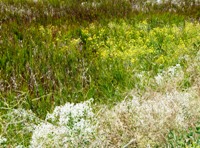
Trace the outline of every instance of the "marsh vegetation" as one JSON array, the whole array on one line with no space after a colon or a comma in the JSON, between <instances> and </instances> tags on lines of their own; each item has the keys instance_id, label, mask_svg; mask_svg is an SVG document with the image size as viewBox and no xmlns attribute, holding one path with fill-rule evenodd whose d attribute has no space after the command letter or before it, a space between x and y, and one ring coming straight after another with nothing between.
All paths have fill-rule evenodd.
<instances>
[{"instance_id":1,"label":"marsh vegetation","mask_svg":"<svg viewBox=\"0 0 200 148\"><path fill-rule=\"evenodd\" d=\"M155 1L123 0L90 0L86 1L80 0L1 0L0 5L0 147L91 147L200 147L200 141L200 31L200 1L196 0L165 1L159 2Z\"/></svg>"}]
</instances>

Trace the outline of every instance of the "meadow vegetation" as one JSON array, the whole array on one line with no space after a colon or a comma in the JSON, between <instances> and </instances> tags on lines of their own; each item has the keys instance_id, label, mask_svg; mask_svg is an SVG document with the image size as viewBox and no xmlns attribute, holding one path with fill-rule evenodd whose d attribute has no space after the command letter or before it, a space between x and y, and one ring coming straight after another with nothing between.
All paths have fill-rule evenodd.
<instances>
[{"instance_id":1,"label":"meadow vegetation","mask_svg":"<svg viewBox=\"0 0 200 148\"><path fill-rule=\"evenodd\" d=\"M200 147L200 46L200 12L200 1L196 0L164 1L160 3L154 1L126 0L80 0L1 0L0 5L0 147L28 147L32 148L49 147L180 147Z\"/></svg>"}]
</instances>

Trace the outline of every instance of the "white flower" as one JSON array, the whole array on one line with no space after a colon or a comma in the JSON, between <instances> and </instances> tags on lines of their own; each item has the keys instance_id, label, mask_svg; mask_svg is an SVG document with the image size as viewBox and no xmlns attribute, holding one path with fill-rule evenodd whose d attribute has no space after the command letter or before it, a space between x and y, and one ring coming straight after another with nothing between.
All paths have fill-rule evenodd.
<instances>
[{"instance_id":1,"label":"white flower","mask_svg":"<svg viewBox=\"0 0 200 148\"><path fill-rule=\"evenodd\" d=\"M65 143L63 143L63 138L65 138L66 137L68 133L68 129L66 127L62 126L54 126L53 124L46 122L48 123L42 123L37 126L33 133L31 143L30 148L38 148L48 146L54 146L65 145Z\"/></svg>"},{"instance_id":2,"label":"white flower","mask_svg":"<svg viewBox=\"0 0 200 148\"><path fill-rule=\"evenodd\" d=\"M22 145L18 145L14 148L24 148L24 146Z\"/></svg>"},{"instance_id":3,"label":"white flower","mask_svg":"<svg viewBox=\"0 0 200 148\"><path fill-rule=\"evenodd\" d=\"M3 137L0 137L0 144L3 144L7 142L7 139Z\"/></svg>"},{"instance_id":4,"label":"white flower","mask_svg":"<svg viewBox=\"0 0 200 148\"><path fill-rule=\"evenodd\" d=\"M93 121L95 120L94 115L92 111L91 104L91 100L85 102L76 104L70 103L66 103L66 104L62 106L58 106L54 109L53 113L49 113L47 114L45 122L38 125L33 132L31 144L31 148L40 147L50 146L57 147L64 147L70 145L75 146L75 147L81 143L81 138L83 142L84 141L88 141L94 132L95 128L96 128Z\"/></svg>"},{"instance_id":5,"label":"white flower","mask_svg":"<svg viewBox=\"0 0 200 148\"><path fill-rule=\"evenodd\" d=\"M163 77L162 74L157 74L159 75L155 76L156 83L160 85L163 81Z\"/></svg>"},{"instance_id":6,"label":"white flower","mask_svg":"<svg viewBox=\"0 0 200 148\"><path fill-rule=\"evenodd\" d=\"M184 74L184 73L180 65L181 64L177 64L174 66L172 66L168 68L168 69L157 74L158 75L154 77L155 81L158 85L163 85L165 81L166 82L169 83L174 81L178 81L183 78Z\"/></svg>"},{"instance_id":7,"label":"white flower","mask_svg":"<svg viewBox=\"0 0 200 148\"><path fill-rule=\"evenodd\" d=\"M33 0L34 3L35 1L35 3L39 1L37 0Z\"/></svg>"}]
</instances>

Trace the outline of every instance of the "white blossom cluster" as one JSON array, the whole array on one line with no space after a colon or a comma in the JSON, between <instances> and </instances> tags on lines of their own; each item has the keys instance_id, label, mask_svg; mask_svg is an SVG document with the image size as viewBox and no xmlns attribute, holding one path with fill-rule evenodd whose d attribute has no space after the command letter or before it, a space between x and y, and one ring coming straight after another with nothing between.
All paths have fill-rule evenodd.
<instances>
[{"instance_id":1,"label":"white blossom cluster","mask_svg":"<svg viewBox=\"0 0 200 148\"><path fill-rule=\"evenodd\" d=\"M95 122L94 114L92 111L91 104L91 100L85 102L76 104L71 103L67 103L63 106L58 106L54 109L53 113L49 113L47 114L45 122L41 123L37 126L33 132L31 143L31 148L35 148L46 147L50 146L53 147L66 147L71 146L76 147L88 143L89 141L93 136L95 128L96 128L94 124Z\"/></svg>"},{"instance_id":2,"label":"white blossom cluster","mask_svg":"<svg viewBox=\"0 0 200 148\"><path fill-rule=\"evenodd\" d=\"M4 137L1 137L0 135L0 145L4 145L7 141L8 140Z\"/></svg>"},{"instance_id":3,"label":"white blossom cluster","mask_svg":"<svg viewBox=\"0 0 200 148\"><path fill-rule=\"evenodd\" d=\"M161 85L166 82L170 80L178 79L176 80L178 80L183 77L184 73L181 68L180 64L176 64L175 66L169 67L167 71L163 71L163 72L157 74L157 76L155 76L155 80L158 85Z\"/></svg>"},{"instance_id":4,"label":"white blossom cluster","mask_svg":"<svg viewBox=\"0 0 200 148\"><path fill-rule=\"evenodd\" d=\"M101 4L102 3L96 2L83 2L82 1L81 6L88 8L92 7L95 8L99 7Z\"/></svg>"},{"instance_id":5,"label":"white blossom cluster","mask_svg":"<svg viewBox=\"0 0 200 148\"><path fill-rule=\"evenodd\" d=\"M4 115L7 120L8 123L14 127L18 128L21 127L21 131L17 131L20 132L27 133L32 132L36 125L37 124L41 122L41 120L30 110L26 110L22 108L17 108L19 109L12 109L11 111Z\"/></svg>"}]
</instances>

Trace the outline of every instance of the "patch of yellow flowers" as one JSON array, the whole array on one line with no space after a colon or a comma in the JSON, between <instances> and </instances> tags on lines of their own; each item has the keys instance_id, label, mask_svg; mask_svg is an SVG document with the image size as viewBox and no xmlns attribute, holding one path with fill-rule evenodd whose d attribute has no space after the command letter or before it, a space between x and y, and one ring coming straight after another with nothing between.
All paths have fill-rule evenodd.
<instances>
[{"instance_id":1,"label":"patch of yellow flowers","mask_svg":"<svg viewBox=\"0 0 200 148\"><path fill-rule=\"evenodd\" d=\"M85 38L86 44L86 50L96 52L88 52L91 54L98 54L103 61L109 58L115 59L119 59L123 61L129 62L132 64L139 64L144 60L149 61L146 63L151 63L159 65L165 64L170 65L177 64L178 60L187 55L193 54L194 50L199 50L193 46L200 43L200 24L198 23L185 22L185 24L181 26L175 25L167 25L160 27L152 27L147 21L143 21L135 24L132 24L123 20L118 21L120 22L111 22L103 26L93 23L88 27L81 29L82 34ZM80 48L80 43L83 43L81 38L68 38L67 44L65 37L63 38L60 32L55 41L53 41L52 37L52 31L58 29L54 26L48 26L46 30L43 26L40 26L39 31L41 34L41 36L49 36L49 41L52 40L54 45L59 45L57 49L62 53L73 51Z\"/></svg>"},{"instance_id":2,"label":"patch of yellow flowers","mask_svg":"<svg viewBox=\"0 0 200 148\"><path fill-rule=\"evenodd\" d=\"M100 56L101 54L102 59L115 58L124 60L128 60L132 63L136 64L142 59L146 59L148 58L150 62L157 64L171 64L176 63L178 59L185 55L188 55L193 47L193 44L200 41L200 23L195 23L185 22L185 26L169 25L162 27L151 28L149 24L145 21L139 23L135 25L123 21L119 23L112 22L105 26L97 26L97 29L93 24L89 27L82 30L88 37L88 48L96 48Z\"/></svg>"}]
</instances>

